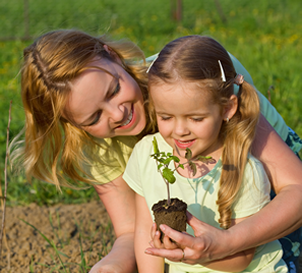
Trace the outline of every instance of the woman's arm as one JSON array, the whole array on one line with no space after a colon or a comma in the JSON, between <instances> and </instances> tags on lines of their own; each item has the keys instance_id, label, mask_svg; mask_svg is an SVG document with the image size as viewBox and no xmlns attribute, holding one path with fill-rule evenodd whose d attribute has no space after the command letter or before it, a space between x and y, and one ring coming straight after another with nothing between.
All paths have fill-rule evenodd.
<instances>
[{"instance_id":1,"label":"woman's arm","mask_svg":"<svg viewBox=\"0 0 302 273\"><path fill-rule=\"evenodd\" d=\"M117 238L109 254L92 267L89 273L130 273L137 272L134 251L134 242L135 208L135 194L126 183L120 175L118 178L106 184L96 185L95 189L106 208L113 225L115 233Z\"/></svg>"},{"instance_id":2,"label":"woman's arm","mask_svg":"<svg viewBox=\"0 0 302 273\"><path fill-rule=\"evenodd\" d=\"M250 248L252 249L245 250L219 260L212 261L202 264L204 266L213 270L223 271L234 272L240 272L247 268L253 259L255 251L255 248ZM231 227L234 226L239 223L248 218L246 217L247 218L233 219L232 219L231 223Z\"/></svg>"},{"instance_id":3,"label":"woman's arm","mask_svg":"<svg viewBox=\"0 0 302 273\"><path fill-rule=\"evenodd\" d=\"M256 138L253 144L253 154L261 160L269 176L273 188L278 195L271 202L257 213L231 228L227 230L219 230L202 222L188 214L188 223L192 226L196 237L174 231L165 225L163 232L178 243L189 250L184 261L191 264L198 263L202 263L226 257L241 251L255 247L285 236L302 226L302 163L272 128L262 115L257 130ZM182 253L179 249L171 250L151 248L148 253L173 260L180 260L182 257Z\"/></svg>"},{"instance_id":4,"label":"woman's arm","mask_svg":"<svg viewBox=\"0 0 302 273\"><path fill-rule=\"evenodd\" d=\"M152 273L154 272L159 273L164 272L164 261L162 258L154 257L145 254L145 249L149 246L149 242L151 239L150 232L150 228L153 222L146 202L144 198L136 193L135 201L136 199L136 213L135 238L135 253L137 261L138 270L140 273L144 273L148 272Z\"/></svg>"}]
</instances>

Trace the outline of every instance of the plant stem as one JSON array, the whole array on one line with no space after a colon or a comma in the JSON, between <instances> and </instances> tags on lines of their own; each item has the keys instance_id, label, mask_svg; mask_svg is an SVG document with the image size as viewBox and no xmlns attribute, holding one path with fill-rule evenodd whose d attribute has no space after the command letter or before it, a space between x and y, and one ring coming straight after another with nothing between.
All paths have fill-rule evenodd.
<instances>
[{"instance_id":1,"label":"plant stem","mask_svg":"<svg viewBox=\"0 0 302 273\"><path fill-rule=\"evenodd\" d=\"M170 193L169 186L169 182L167 182L165 181L167 188L168 197L167 202L168 206L170 206L171 202Z\"/></svg>"},{"instance_id":2,"label":"plant stem","mask_svg":"<svg viewBox=\"0 0 302 273\"><path fill-rule=\"evenodd\" d=\"M167 188L167 197L168 195L167 202L169 206L171 203L170 193L169 186L169 182L167 181L166 180L163 175L161 171L159 170L158 170L161 175L163 179L166 184ZM158 162L156 161L157 166L158 166Z\"/></svg>"}]
</instances>

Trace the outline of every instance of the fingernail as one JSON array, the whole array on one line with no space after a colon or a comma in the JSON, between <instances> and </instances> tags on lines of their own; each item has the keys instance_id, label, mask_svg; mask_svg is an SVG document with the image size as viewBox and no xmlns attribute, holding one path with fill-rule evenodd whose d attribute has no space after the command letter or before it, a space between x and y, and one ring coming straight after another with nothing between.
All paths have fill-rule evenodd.
<instances>
[{"instance_id":1,"label":"fingernail","mask_svg":"<svg viewBox=\"0 0 302 273\"><path fill-rule=\"evenodd\" d=\"M151 254L152 253L148 250L145 250L146 255L147 254Z\"/></svg>"},{"instance_id":2,"label":"fingernail","mask_svg":"<svg viewBox=\"0 0 302 273\"><path fill-rule=\"evenodd\" d=\"M153 222L152 227L155 227L156 224L154 223Z\"/></svg>"},{"instance_id":3,"label":"fingernail","mask_svg":"<svg viewBox=\"0 0 302 273\"><path fill-rule=\"evenodd\" d=\"M160 225L160 229L163 231L165 231L165 227L162 225Z\"/></svg>"},{"instance_id":4,"label":"fingernail","mask_svg":"<svg viewBox=\"0 0 302 273\"><path fill-rule=\"evenodd\" d=\"M155 233L156 236L160 235L160 233L161 232L157 231Z\"/></svg>"}]
</instances>

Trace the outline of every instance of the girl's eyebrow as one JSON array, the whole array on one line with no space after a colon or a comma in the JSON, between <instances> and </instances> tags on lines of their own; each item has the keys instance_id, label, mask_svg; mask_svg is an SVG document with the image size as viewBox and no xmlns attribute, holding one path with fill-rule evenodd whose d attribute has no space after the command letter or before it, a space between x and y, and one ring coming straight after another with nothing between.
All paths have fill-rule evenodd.
<instances>
[{"instance_id":1,"label":"girl's eyebrow","mask_svg":"<svg viewBox=\"0 0 302 273\"><path fill-rule=\"evenodd\" d=\"M120 78L119 75L115 74L116 75L112 75L112 79L109 85L109 87L105 93L104 99L102 100L104 100L111 96L110 95L114 89L115 88L115 84L119 79ZM89 126L89 121L91 121L97 112L101 110L99 108L98 110L91 114L89 117L79 124L77 125L82 126Z\"/></svg>"}]
</instances>

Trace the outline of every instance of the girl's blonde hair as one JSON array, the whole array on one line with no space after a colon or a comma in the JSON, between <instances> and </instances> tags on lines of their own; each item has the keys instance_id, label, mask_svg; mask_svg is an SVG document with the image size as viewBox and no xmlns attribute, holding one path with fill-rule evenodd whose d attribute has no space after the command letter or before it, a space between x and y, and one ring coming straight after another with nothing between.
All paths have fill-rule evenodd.
<instances>
[{"instance_id":1,"label":"girl's blonde hair","mask_svg":"<svg viewBox=\"0 0 302 273\"><path fill-rule=\"evenodd\" d=\"M208 36L185 36L175 40L166 45L148 72L150 86L162 83L174 84L179 80L200 82L207 83L207 89L212 95L213 102L219 104L221 108L228 105L230 97L234 94L233 84L237 74L227 51L216 41ZM232 207L235 201L240 188L251 145L255 135L256 127L259 118L260 110L258 95L255 89L245 81L239 88L238 99L238 107L236 112L229 122L223 122L220 133L222 139L224 144L222 155L222 162L223 166L220 181L220 186L217 203L220 216L219 222L221 227L225 228L229 228L231 223ZM156 121L153 104L151 102L149 109L153 124ZM218 60L222 65L226 79L225 83L222 80L222 75Z\"/></svg>"},{"instance_id":2,"label":"girl's blonde hair","mask_svg":"<svg viewBox=\"0 0 302 273\"><path fill-rule=\"evenodd\" d=\"M24 153L24 163L26 174L29 179L33 176L37 178L54 184L58 187L62 185L71 185L65 178L70 177L76 184L80 181L88 183L94 182L91 177L84 177L83 163L88 162L87 153L92 155L97 147L95 140L83 130L73 124L62 116L69 95L71 91L70 83L80 75L88 66L90 62L96 58L105 58L115 63L117 55L121 61L123 68L134 78L139 85L145 100L147 96L147 82L144 65L144 54L136 45L127 41L114 42L107 40L104 36L97 38L83 32L75 30L60 30L47 33L39 38L24 50L24 60L21 72L21 93L26 117L25 136L25 143L23 151L17 150L19 154ZM114 52L109 53L104 49L105 44Z\"/></svg>"}]
</instances>

